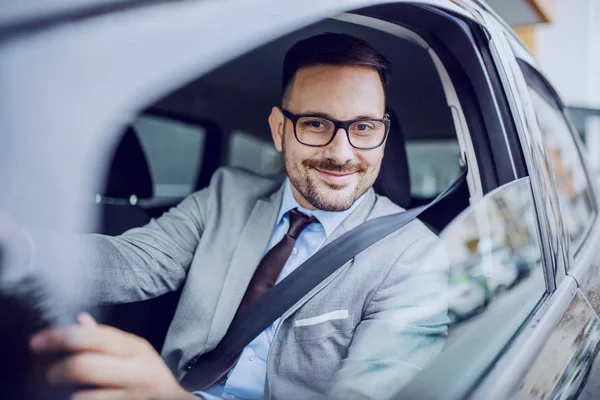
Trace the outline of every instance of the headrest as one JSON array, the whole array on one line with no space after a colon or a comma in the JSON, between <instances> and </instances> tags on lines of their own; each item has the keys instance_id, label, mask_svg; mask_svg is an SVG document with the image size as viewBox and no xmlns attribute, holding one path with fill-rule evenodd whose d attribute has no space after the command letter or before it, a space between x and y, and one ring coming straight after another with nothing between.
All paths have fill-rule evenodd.
<instances>
[{"instance_id":1,"label":"headrest","mask_svg":"<svg viewBox=\"0 0 600 400\"><path fill-rule=\"evenodd\" d=\"M153 184L151 175L144 151L133 127L129 126L126 130L119 145L116 150L110 169L105 190L103 196L105 197L129 199L133 194L139 199L151 198L153 195Z\"/></svg>"},{"instance_id":2,"label":"headrest","mask_svg":"<svg viewBox=\"0 0 600 400\"><path fill-rule=\"evenodd\" d=\"M373 186L376 192L381 195L388 197L394 203L406 209L410 206L411 199L410 192L410 180L409 167L404 138L397 115L392 110L388 109L387 112L390 117L390 130L387 140L382 163L379 175Z\"/></svg>"}]
</instances>

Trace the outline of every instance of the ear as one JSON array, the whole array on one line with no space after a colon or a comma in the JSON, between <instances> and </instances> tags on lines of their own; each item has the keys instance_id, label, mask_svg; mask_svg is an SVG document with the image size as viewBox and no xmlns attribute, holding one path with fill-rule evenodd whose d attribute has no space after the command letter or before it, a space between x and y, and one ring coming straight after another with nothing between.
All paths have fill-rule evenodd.
<instances>
[{"instance_id":1,"label":"ear","mask_svg":"<svg viewBox=\"0 0 600 400\"><path fill-rule=\"evenodd\" d=\"M275 148L278 152L282 152L282 146L285 118L282 112L278 107L274 106L271 111L268 120Z\"/></svg>"}]
</instances>

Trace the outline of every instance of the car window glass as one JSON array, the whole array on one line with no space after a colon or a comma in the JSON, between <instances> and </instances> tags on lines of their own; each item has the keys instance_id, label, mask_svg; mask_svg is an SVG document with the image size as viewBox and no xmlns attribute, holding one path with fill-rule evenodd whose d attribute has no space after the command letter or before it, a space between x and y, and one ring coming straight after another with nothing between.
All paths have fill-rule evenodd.
<instances>
[{"instance_id":1,"label":"car window glass","mask_svg":"<svg viewBox=\"0 0 600 400\"><path fill-rule=\"evenodd\" d=\"M578 150L568 125L562 113L533 88L530 86L529 90L547 155L555 180L565 222L569 232L571 242L576 250L578 248L593 220L594 210L586 173Z\"/></svg>"},{"instance_id":2,"label":"car window glass","mask_svg":"<svg viewBox=\"0 0 600 400\"><path fill-rule=\"evenodd\" d=\"M275 148L272 141L268 141L262 140L250 134L240 131L234 131L230 138L227 165L245 169L263 176L273 176L283 171L283 160L281 155Z\"/></svg>"},{"instance_id":3,"label":"car window glass","mask_svg":"<svg viewBox=\"0 0 600 400\"><path fill-rule=\"evenodd\" d=\"M459 164L460 150L457 139L441 139L439 140L406 140L406 148L409 167L411 190L411 197L433 198L451 184L460 175L460 168Z\"/></svg>"},{"instance_id":4,"label":"car window glass","mask_svg":"<svg viewBox=\"0 0 600 400\"><path fill-rule=\"evenodd\" d=\"M477 324L477 314L489 307L495 309L502 308L506 297L520 296L524 300L529 299L538 300L544 292L545 286L541 268L541 249L538 241L535 214L527 178L508 185L467 210L441 234L448 255L449 265L449 300L448 312L450 320L454 322L450 329L464 330Z\"/></svg>"},{"instance_id":5,"label":"car window glass","mask_svg":"<svg viewBox=\"0 0 600 400\"><path fill-rule=\"evenodd\" d=\"M424 263L426 270L434 266L447 272L447 285L443 288L437 288L438 293L443 292L446 303L443 309L448 321L448 334L441 352L428 364L428 368L402 391L399 398L418 398L433 379L452 380L458 385L472 385L478 378L472 374L482 374L501 353L517 330L525 323L546 292L542 255L538 232L537 222L529 178L523 178L501 187L465 210L439 235L441 251L432 251Z\"/></svg>"},{"instance_id":6,"label":"car window glass","mask_svg":"<svg viewBox=\"0 0 600 400\"><path fill-rule=\"evenodd\" d=\"M153 180L155 197L184 197L194 190L197 177L201 170L202 156L204 151L206 130L200 126L193 125L167 118L142 114L133 124L145 152Z\"/></svg>"}]
</instances>

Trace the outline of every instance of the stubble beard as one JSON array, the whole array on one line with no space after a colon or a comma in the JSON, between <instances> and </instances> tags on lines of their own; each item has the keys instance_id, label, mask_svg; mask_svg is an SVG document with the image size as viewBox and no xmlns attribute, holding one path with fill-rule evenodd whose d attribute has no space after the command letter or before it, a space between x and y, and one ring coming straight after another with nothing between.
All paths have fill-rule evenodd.
<instances>
[{"instance_id":1,"label":"stubble beard","mask_svg":"<svg viewBox=\"0 0 600 400\"><path fill-rule=\"evenodd\" d=\"M304 198L314 207L320 210L338 212L348 210L354 203L367 189L361 190L361 184L364 179L367 172L366 166L358 164L348 163L340 165L329 159L311 159L303 160L300 165L290 158L286 151L285 138L284 134L282 146L286 171L291 183ZM348 185L338 185L325 182L316 182L309 170L317 167L322 170L340 172L356 172L361 178L351 193L342 198L340 192L345 189ZM323 188L319 191L319 186L324 186L331 190L338 193L336 202L328 195L327 190Z\"/></svg>"}]
</instances>

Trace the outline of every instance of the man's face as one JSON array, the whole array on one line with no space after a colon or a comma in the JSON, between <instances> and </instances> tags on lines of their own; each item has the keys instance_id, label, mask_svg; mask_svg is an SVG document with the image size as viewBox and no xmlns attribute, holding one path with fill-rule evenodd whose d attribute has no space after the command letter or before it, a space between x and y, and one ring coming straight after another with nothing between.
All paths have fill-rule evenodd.
<instances>
[{"instance_id":1,"label":"man's face","mask_svg":"<svg viewBox=\"0 0 600 400\"><path fill-rule=\"evenodd\" d=\"M331 143L324 147L312 147L301 144L295 139L293 124L289 119L285 118L278 108L274 106L269 119L275 146L283 154L287 173L291 183L294 196L300 205L308 209L319 209L327 211L342 211L351 207L354 202L372 186L379 172L383 155L385 143L378 148L367 150L356 149L351 146L345 131L340 128ZM295 114L323 114L333 119L342 120L349 120L367 117L381 119L385 112L385 98L383 86L378 73L372 68L349 66L334 66L322 65L303 68L297 71L285 108Z\"/></svg>"}]
</instances>

